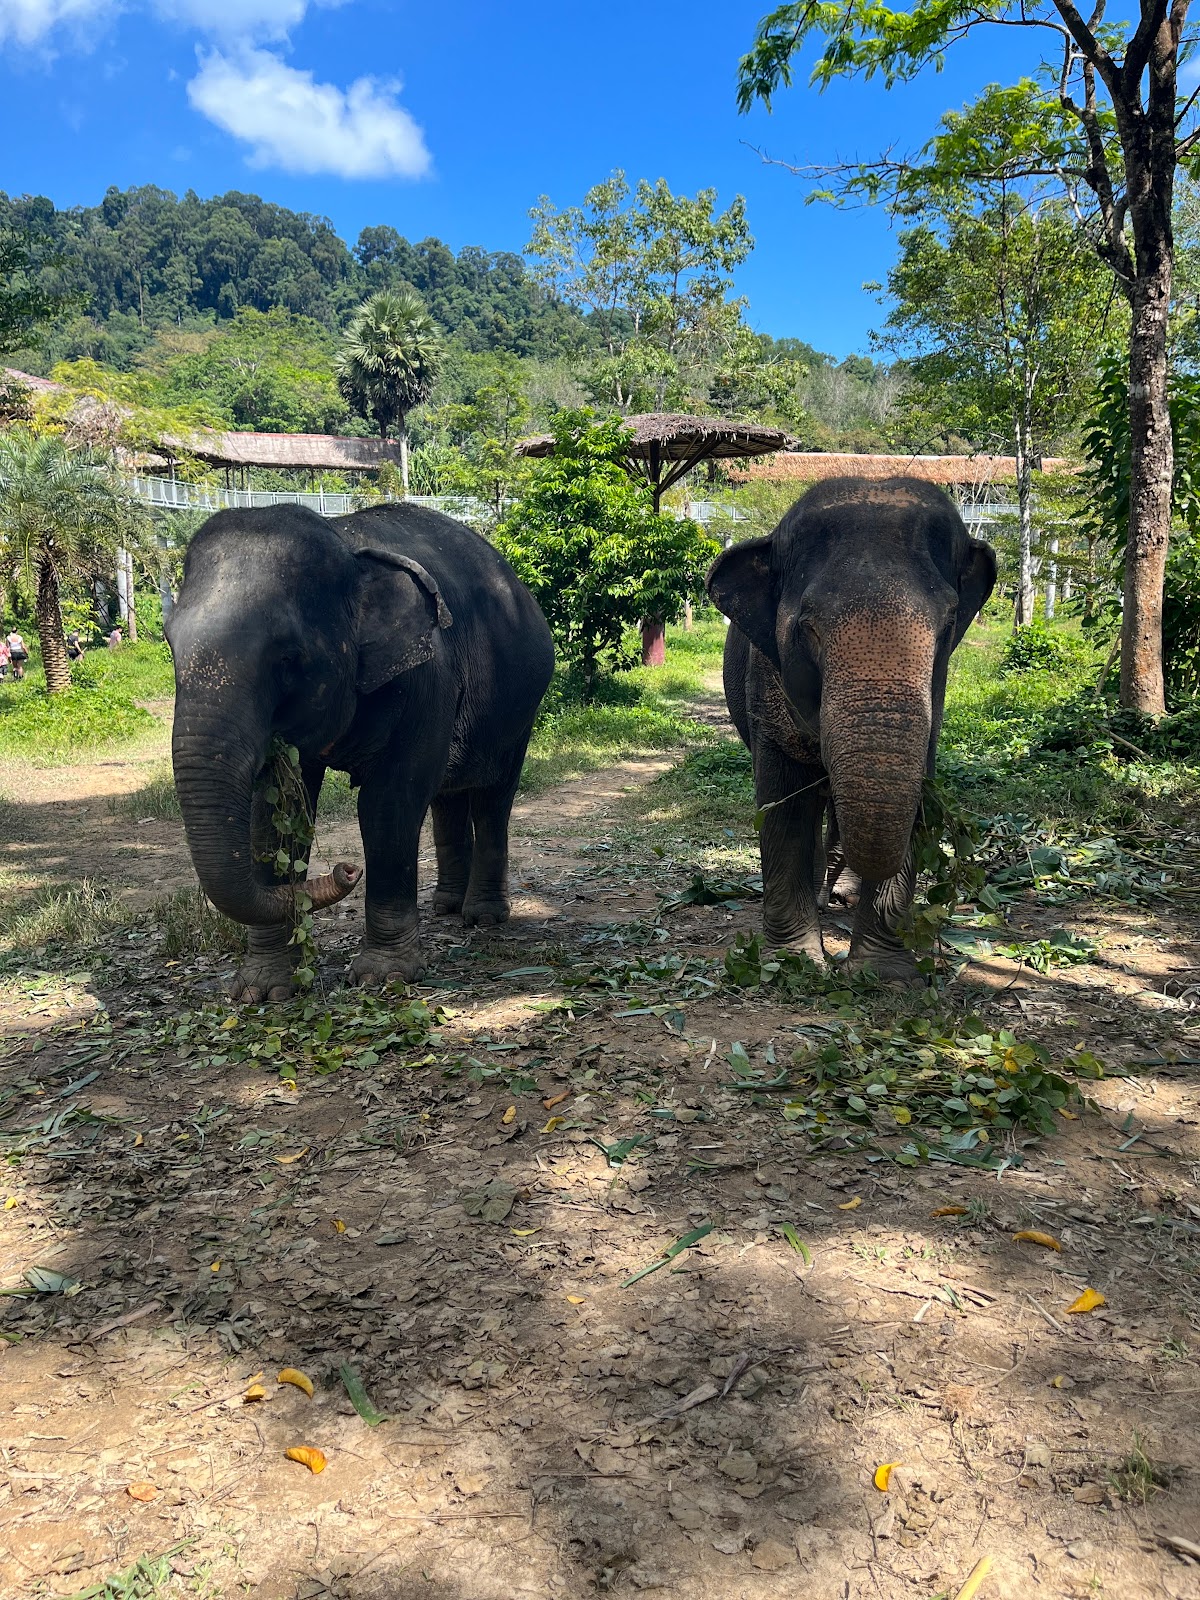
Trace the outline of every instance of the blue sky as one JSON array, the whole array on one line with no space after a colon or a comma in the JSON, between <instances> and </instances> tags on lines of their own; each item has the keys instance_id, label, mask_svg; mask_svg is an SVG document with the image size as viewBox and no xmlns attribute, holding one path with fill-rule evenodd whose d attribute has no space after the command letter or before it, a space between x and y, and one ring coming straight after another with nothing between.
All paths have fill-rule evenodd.
<instances>
[{"instance_id":1,"label":"blue sky","mask_svg":"<svg viewBox=\"0 0 1200 1600\"><path fill-rule=\"evenodd\" d=\"M527 209L543 193L565 206L617 166L632 177L665 178L676 192L715 186L723 202L742 192L758 247L737 280L758 330L803 338L839 356L868 349L868 333L883 313L862 282L884 277L895 250L883 213L804 205L802 184L780 168L764 165L752 145L788 161L823 162L920 145L941 116L990 81L1010 81L1036 66L1036 42L994 30L954 51L947 69L889 93L878 84L840 85L822 95L801 86L780 96L774 113L736 114L735 66L766 6L693 0L610 0L603 5L384 0L0 0L0 92L8 133L0 153L0 189L48 194L59 206L97 203L107 186L149 183L206 195L234 187L329 217L350 243L363 225L387 222L412 239L437 234L451 245L520 250L528 236Z\"/></svg>"}]
</instances>

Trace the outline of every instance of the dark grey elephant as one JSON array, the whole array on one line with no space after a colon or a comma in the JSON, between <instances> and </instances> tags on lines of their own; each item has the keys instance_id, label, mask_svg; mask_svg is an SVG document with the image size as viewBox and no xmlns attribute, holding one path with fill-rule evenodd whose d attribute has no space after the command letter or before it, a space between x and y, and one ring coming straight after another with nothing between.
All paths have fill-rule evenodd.
<instances>
[{"instance_id":1,"label":"dark grey elephant","mask_svg":"<svg viewBox=\"0 0 1200 1600\"><path fill-rule=\"evenodd\" d=\"M842 478L813 487L793 506L770 536L734 546L717 559L708 577L708 593L731 621L724 659L724 682L731 718L753 756L757 803L766 810L760 835L767 940L823 958L817 897L825 866L821 832L823 814L830 813L830 858L860 877L850 955L851 968L870 966L887 980L915 978L916 962L897 935L915 887L910 845L924 777L932 772L942 715L949 657L994 586L997 565L990 547L970 537L947 495L920 480Z\"/></svg>"},{"instance_id":2,"label":"dark grey elephant","mask_svg":"<svg viewBox=\"0 0 1200 1600\"><path fill-rule=\"evenodd\" d=\"M431 510L399 503L328 520L295 506L218 513L203 526L189 546L182 589L168 625L177 683L172 761L189 847L201 884L217 908L249 927L249 953L232 992L242 1000L281 999L290 989L294 953L289 944L292 895L266 864L269 813L260 782L273 734L300 751L302 776L314 808L327 768L345 770L356 785L367 872L364 940L350 970L355 981L413 980L423 969L416 908L418 835L432 805L438 872L436 912L460 912L467 924L493 924L508 918L507 863L509 817L533 720L554 668L551 634L537 604L500 555L472 530ZM316 909L342 898L356 883L359 869L343 864L306 886Z\"/></svg>"}]
</instances>

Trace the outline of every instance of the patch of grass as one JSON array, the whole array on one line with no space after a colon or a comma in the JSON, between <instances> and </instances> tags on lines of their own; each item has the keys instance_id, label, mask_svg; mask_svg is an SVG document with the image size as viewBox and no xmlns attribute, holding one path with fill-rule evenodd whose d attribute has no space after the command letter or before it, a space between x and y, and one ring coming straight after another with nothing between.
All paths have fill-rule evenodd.
<instances>
[{"instance_id":1,"label":"patch of grass","mask_svg":"<svg viewBox=\"0 0 1200 1600\"><path fill-rule=\"evenodd\" d=\"M152 714L134 703L133 698L102 685L74 687L53 697L26 680L25 684L0 684L0 759L23 759L37 765L57 764L86 753L147 734L158 725Z\"/></svg>"},{"instance_id":2,"label":"patch of grass","mask_svg":"<svg viewBox=\"0 0 1200 1600\"><path fill-rule=\"evenodd\" d=\"M163 952L168 958L178 959L214 954L244 954L247 942L246 929L218 911L199 888L181 888L152 907L151 918L161 930Z\"/></svg>"},{"instance_id":3,"label":"patch of grass","mask_svg":"<svg viewBox=\"0 0 1200 1600\"><path fill-rule=\"evenodd\" d=\"M168 1595L179 1592L173 1581L172 1558L195 1541L185 1540L162 1555L155 1557L142 1557L129 1568L77 1593L64 1597L64 1600L165 1600Z\"/></svg>"},{"instance_id":4,"label":"patch of grass","mask_svg":"<svg viewBox=\"0 0 1200 1600\"><path fill-rule=\"evenodd\" d=\"M143 785L130 793L112 797L110 807L114 815L130 816L136 819L180 820L181 814L170 764L166 763L156 769Z\"/></svg>"},{"instance_id":5,"label":"patch of grass","mask_svg":"<svg viewBox=\"0 0 1200 1600\"><path fill-rule=\"evenodd\" d=\"M108 886L97 880L84 879L76 886L43 888L22 902L5 908L0 917L0 952L11 960L43 959L56 951L73 954L100 944L118 930L127 928L134 915Z\"/></svg>"},{"instance_id":6,"label":"patch of grass","mask_svg":"<svg viewBox=\"0 0 1200 1600\"><path fill-rule=\"evenodd\" d=\"M1123 1499L1144 1505L1151 1497L1169 1486L1169 1474L1149 1458L1144 1449L1140 1437L1135 1433L1129 1453L1109 1475L1113 1490Z\"/></svg>"}]
</instances>

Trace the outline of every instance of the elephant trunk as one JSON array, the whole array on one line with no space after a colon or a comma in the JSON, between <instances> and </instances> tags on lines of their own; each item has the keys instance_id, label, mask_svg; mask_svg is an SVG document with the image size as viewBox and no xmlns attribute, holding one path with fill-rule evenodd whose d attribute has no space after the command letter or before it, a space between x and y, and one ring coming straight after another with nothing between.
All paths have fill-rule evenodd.
<instances>
[{"instance_id":1,"label":"elephant trunk","mask_svg":"<svg viewBox=\"0 0 1200 1600\"><path fill-rule=\"evenodd\" d=\"M235 728L226 716L193 712L185 703L177 708L173 742L173 767L189 851L204 893L221 912L243 925L263 927L288 923L295 916L295 895L291 885L265 883L254 845L251 825L254 785L265 756L267 737ZM360 869L343 861L327 874L301 885L316 910L332 905L350 893L360 878Z\"/></svg>"},{"instance_id":2,"label":"elephant trunk","mask_svg":"<svg viewBox=\"0 0 1200 1600\"><path fill-rule=\"evenodd\" d=\"M915 636L910 625L888 651L876 633L870 654L855 649L840 655L831 647L826 664L821 706L821 743L842 843L849 866L862 878L880 882L899 873L905 862L922 794L933 723L932 688L934 637L927 629ZM884 677L880 662L885 662L889 673Z\"/></svg>"}]
</instances>

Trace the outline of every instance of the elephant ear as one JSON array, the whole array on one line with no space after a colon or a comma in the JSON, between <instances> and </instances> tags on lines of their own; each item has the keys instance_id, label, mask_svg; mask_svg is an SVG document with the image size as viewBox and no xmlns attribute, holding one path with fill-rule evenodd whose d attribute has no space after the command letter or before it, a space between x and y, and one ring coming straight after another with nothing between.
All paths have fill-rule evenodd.
<instances>
[{"instance_id":1,"label":"elephant ear","mask_svg":"<svg viewBox=\"0 0 1200 1600\"><path fill-rule=\"evenodd\" d=\"M952 649L957 647L972 622L992 592L997 578L997 560L992 548L981 540L969 539L965 561L960 570L958 586L959 600Z\"/></svg>"},{"instance_id":2,"label":"elephant ear","mask_svg":"<svg viewBox=\"0 0 1200 1600\"><path fill-rule=\"evenodd\" d=\"M380 546L362 545L354 553L360 569L357 640L357 687L360 693L370 694L401 674L432 659L437 630L451 628L453 619L434 578L416 561Z\"/></svg>"},{"instance_id":3,"label":"elephant ear","mask_svg":"<svg viewBox=\"0 0 1200 1600\"><path fill-rule=\"evenodd\" d=\"M715 605L750 639L751 643L778 666L779 654L776 633L778 602L772 570L772 538L768 536L739 543L723 553L712 566L706 581L707 590Z\"/></svg>"}]
</instances>

